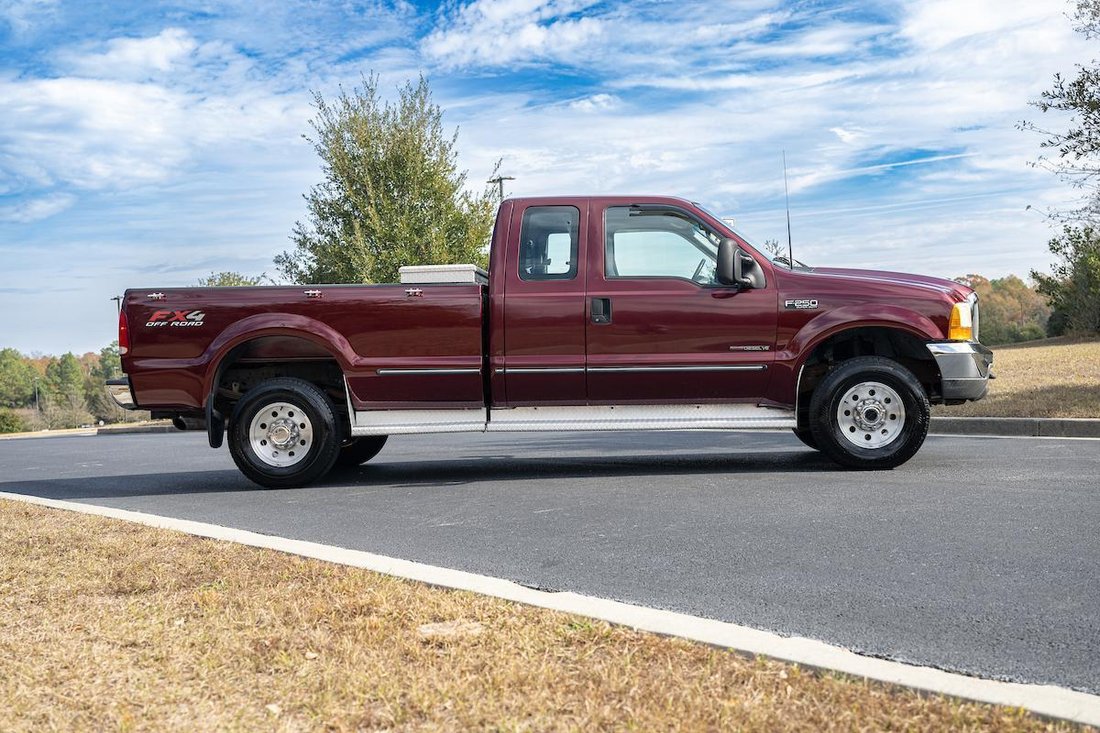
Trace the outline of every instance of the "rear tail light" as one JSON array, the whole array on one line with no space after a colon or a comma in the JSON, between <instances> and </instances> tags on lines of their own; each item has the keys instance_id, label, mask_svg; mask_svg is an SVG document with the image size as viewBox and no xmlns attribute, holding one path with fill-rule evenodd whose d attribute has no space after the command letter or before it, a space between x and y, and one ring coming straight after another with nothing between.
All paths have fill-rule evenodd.
<instances>
[{"instance_id":1,"label":"rear tail light","mask_svg":"<svg viewBox=\"0 0 1100 733\"><path fill-rule=\"evenodd\" d=\"M119 354L123 355L128 353L130 347L130 343L127 320L125 311L119 311L118 336Z\"/></svg>"}]
</instances>

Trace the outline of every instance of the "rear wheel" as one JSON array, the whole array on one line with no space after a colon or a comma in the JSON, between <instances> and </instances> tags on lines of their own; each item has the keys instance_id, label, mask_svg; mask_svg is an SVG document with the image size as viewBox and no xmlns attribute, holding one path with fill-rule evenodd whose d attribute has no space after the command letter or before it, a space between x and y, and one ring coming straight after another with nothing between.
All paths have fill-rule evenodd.
<instances>
[{"instance_id":1,"label":"rear wheel","mask_svg":"<svg viewBox=\"0 0 1100 733\"><path fill-rule=\"evenodd\" d=\"M248 391L237 404L232 415L228 432L230 453L239 469L252 481L268 488L292 488L306 485L321 478L331 469L339 453L340 431L331 405L322 391L308 381L292 378L279 378L267 381Z\"/></svg>"},{"instance_id":2,"label":"rear wheel","mask_svg":"<svg viewBox=\"0 0 1100 733\"><path fill-rule=\"evenodd\" d=\"M349 468L363 464L375 457L382 449L387 442L388 436L367 436L352 438L344 443L341 447L335 464L340 467Z\"/></svg>"},{"instance_id":3,"label":"rear wheel","mask_svg":"<svg viewBox=\"0 0 1100 733\"><path fill-rule=\"evenodd\" d=\"M930 406L922 385L910 371L896 362L880 357L861 357L842 362L833 367L813 392L810 407L810 427L813 438L823 453L845 467L861 469L891 469L907 461L919 450L927 435L930 413Z\"/></svg>"}]
</instances>

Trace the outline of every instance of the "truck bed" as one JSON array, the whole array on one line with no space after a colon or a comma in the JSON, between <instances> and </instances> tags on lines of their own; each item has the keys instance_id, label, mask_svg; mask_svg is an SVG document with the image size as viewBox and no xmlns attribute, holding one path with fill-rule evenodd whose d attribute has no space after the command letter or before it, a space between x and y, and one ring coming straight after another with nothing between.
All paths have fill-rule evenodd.
<instances>
[{"instance_id":1,"label":"truck bed","mask_svg":"<svg viewBox=\"0 0 1100 733\"><path fill-rule=\"evenodd\" d=\"M201 409L218 376L207 366L221 363L225 357L242 367L275 359L337 364L348 382L350 399L355 409L473 407L484 405L482 373L485 286L470 284L424 285L346 285L136 289L126 290L123 307L131 345L123 360L137 406L149 409Z\"/></svg>"}]
</instances>

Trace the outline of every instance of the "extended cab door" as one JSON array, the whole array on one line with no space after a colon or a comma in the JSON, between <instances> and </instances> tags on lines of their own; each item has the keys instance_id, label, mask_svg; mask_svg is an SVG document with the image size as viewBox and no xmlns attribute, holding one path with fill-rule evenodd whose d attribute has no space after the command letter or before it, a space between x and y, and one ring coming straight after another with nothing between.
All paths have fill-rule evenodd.
<instances>
[{"instance_id":1,"label":"extended cab door","mask_svg":"<svg viewBox=\"0 0 1100 733\"><path fill-rule=\"evenodd\" d=\"M584 272L581 266L586 254L587 200L572 198L555 199L518 200L512 211L506 247L503 310L503 358L493 357L494 384L503 378L506 404L513 406L567 404L583 404L586 398L585 369L585 327L586 309Z\"/></svg>"},{"instance_id":2,"label":"extended cab door","mask_svg":"<svg viewBox=\"0 0 1100 733\"><path fill-rule=\"evenodd\" d=\"M774 359L777 318L777 290L766 266L764 288L742 290L716 282L717 247L722 236L696 212L674 205L593 205L589 229L587 304L587 387L589 403L673 404L756 401L766 393L769 366Z\"/></svg>"}]
</instances>

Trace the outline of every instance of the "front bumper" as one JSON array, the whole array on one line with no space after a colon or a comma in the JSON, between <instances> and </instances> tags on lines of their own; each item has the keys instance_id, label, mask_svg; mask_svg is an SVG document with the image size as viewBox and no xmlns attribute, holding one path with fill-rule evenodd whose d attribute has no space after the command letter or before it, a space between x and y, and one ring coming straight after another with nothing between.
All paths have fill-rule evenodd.
<instances>
[{"instance_id":1,"label":"front bumper","mask_svg":"<svg viewBox=\"0 0 1100 733\"><path fill-rule=\"evenodd\" d=\"M942 379L942 395L945 401L964 400L978 400L986 395L993 357L992 350L979 343L952 341L950 342L935 342L926 344L937 363Z\"/></svg>"},{"instance_id":2,"label":"front bumper","mask_svg":"<svg viewBox=\"0 0 1100 733\"><path fill-rule=\"evenodd\" d=\"M119 406L125 409L136 409L136 402L133 396L128 376L122 378L107 380L106 387L108 393Z\"/></svg>"}]
</instances>

